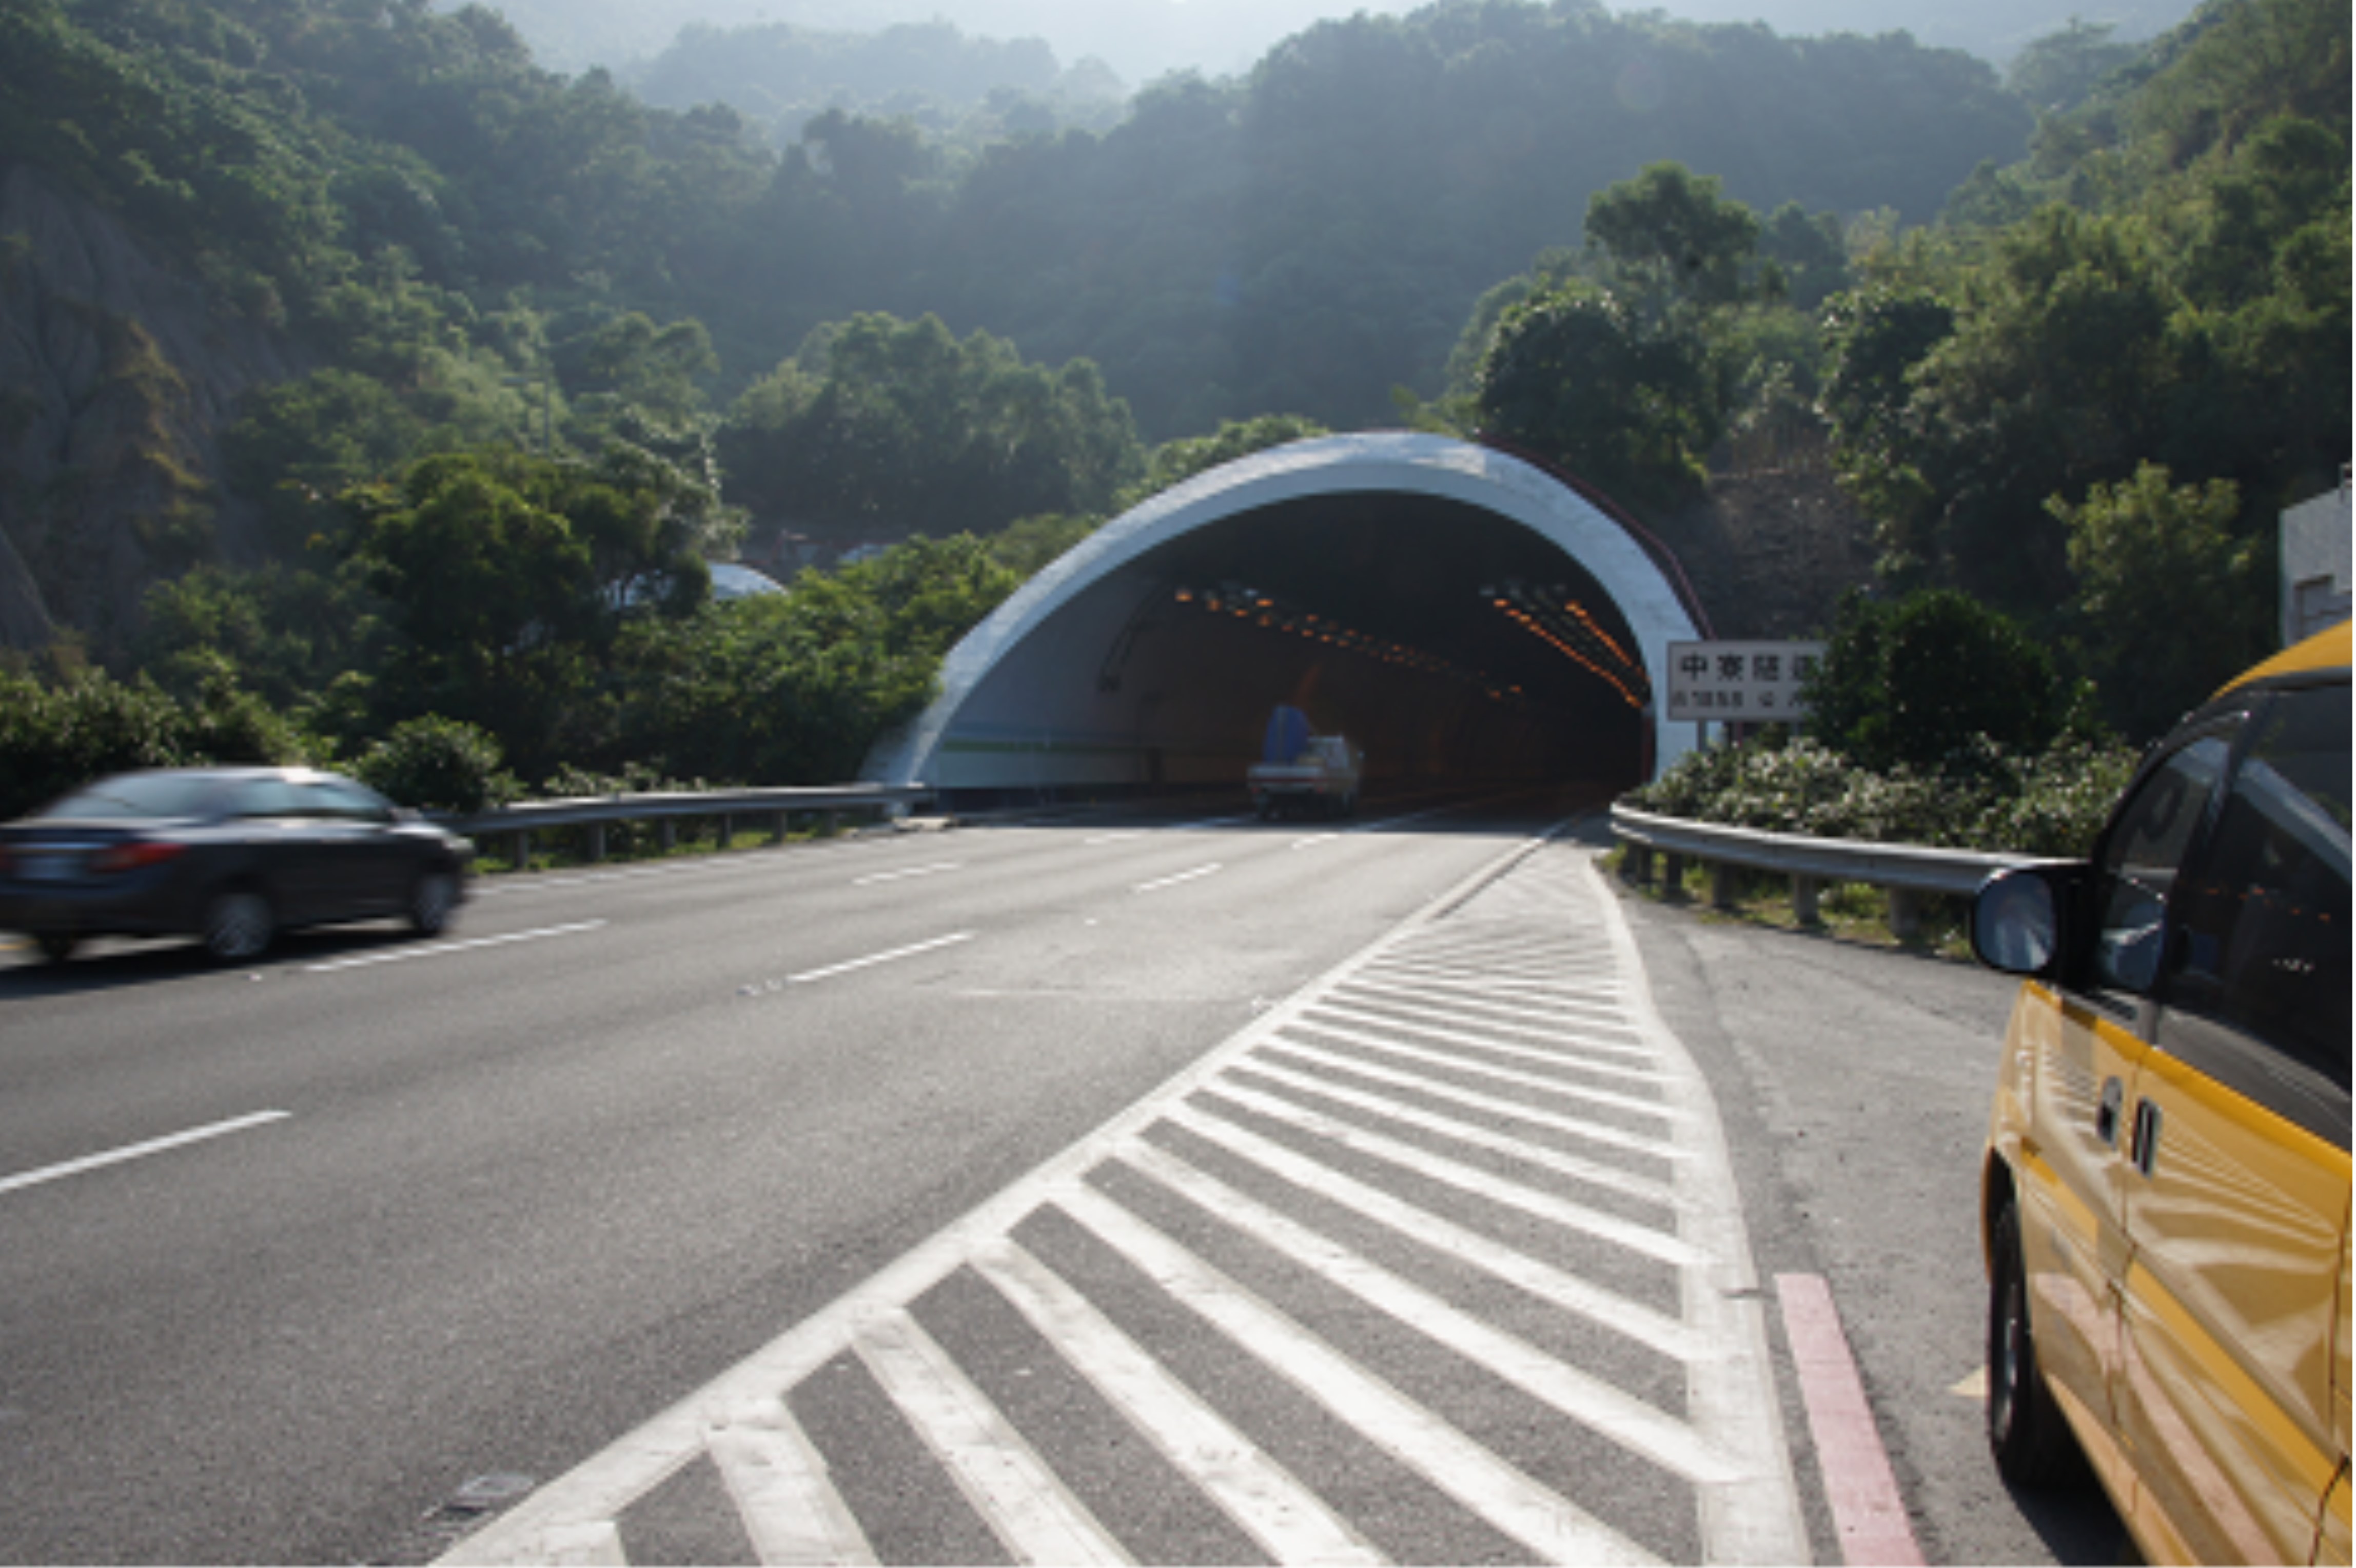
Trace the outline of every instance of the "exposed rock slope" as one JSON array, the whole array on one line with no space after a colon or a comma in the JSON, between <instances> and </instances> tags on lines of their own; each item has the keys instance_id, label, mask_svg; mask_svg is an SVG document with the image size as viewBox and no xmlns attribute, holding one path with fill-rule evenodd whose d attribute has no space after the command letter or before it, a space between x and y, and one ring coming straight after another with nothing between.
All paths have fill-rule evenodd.
<instances>
[{"instance_id":1,"label":"exposed rock slope","mask_svg":"<svg viewBox=\"0 0 2356 1568\"><path fill-rule=\"evenodd\" d=\"M187 266L154 253L112 216L24 166L0 166L0 645L37 647L69 626L110 641L135 627L141 596L152 583L220 552L241 557L249 521L220 497L216 437L244 392L297 372L300 358L282 337L215 308Z\"/></svg>"}]
</instances>

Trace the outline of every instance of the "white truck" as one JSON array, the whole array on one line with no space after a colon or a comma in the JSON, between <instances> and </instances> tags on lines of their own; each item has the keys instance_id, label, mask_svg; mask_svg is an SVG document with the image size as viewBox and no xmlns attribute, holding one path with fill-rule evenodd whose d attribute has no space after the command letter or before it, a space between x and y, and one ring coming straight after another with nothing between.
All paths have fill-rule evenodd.
<instances>
[{"instance_id":1,"label":"white truck","mask_svg":"<svg viewBox=\"0 0 2356 1568\"><path fill-rule=\"evenodd\" d=\"M1256 811L1263 822L1289 812L1334 817L1353 815L1356 808L1364 763L1363 754L1340 735L1312 735L1296 709L1280 708L1270 724L1261 762L1248 768L1247 782Z\"/></svg>"}]
</instances>

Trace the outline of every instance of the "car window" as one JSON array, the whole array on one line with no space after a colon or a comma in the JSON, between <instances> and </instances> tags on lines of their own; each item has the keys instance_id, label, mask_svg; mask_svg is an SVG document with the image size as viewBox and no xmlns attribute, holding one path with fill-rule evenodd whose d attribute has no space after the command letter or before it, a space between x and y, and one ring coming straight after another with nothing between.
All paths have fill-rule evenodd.
<instances>
[{"instance_id":1,"label":"car window","mask_svg":"<svg viewBox=\"0 0 2356 1568\"><path fill-rule=\"evenodd\" d=\"M380 797L357 783L337 779L323 779L307 781L303 787L311 813L337 820L381 822L391 819L391 807Z\"/></svg>"},{"instance_id":2,"label":"car window","mask_svg":"<svg viewBox=\"0 0 2356 1568\"><path fill-rule=\"evenodd\" d=\"M243 780L235 787L235 815L245 818L284 818L307 814L298 792L289 781L275 777Z\"/></svg>"},{"instance_id":3,"label":"car window","mask_svg":"<svg viewBox=\"0 0 2356 1568\"><path fill-rule=\"evenodd\" d=\"M2094 966L2095 984L2140 995L2149 993L2157 980L2168 904L2183 861L2224 769L2230 750L2228 733L2211 732L2182 745L2145 778L2115 817L2099 861L2098 897L2102 912Z\"/></svg>"},{"instance_id":4,"label":"car window","mask_svg":"<svg viewBox=\"0 0 2356 1568\"><path fill-rule=\"evenodd\" d=\"M2258 719L2221 812L2211 846L2177 902L2183 933L2169 990L2169 1004L2236 1030L2335 1087L2344 1109L2351 1080L2351 714L2347 688L2327 687L2281 693Z\"/></svg>"},{"instance_id":5,"label":"car window","mask_svg":"<svg viewBox=\"0 0 2356 1568\"><path fill-rule=\"evenodd\" d=\"M69 794L48 808L42 815L64 819L175 818L205 815L218 787L218 779L165 773L123 775L103 779Z\"/></svg>"}]
</instances>

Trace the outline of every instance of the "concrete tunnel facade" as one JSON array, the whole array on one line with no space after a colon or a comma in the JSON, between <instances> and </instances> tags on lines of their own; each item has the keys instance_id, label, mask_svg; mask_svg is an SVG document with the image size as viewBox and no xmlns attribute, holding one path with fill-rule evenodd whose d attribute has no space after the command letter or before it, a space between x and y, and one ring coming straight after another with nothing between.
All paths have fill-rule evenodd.
<instances>
[{"instance_id":1,"label":"concrete tunnel facade","mask_svg":"<svg viewBox=\"0 0 2356 1568\"><path fill-rule=\"evenodd\" d=\"M1690 746L1690 727L1660 719L1669 643L1697 638L1697 615L1652 546L1578 489L1523 460L1481 446L1419 433L1383 433L1317 438L1270 449L1194 477L1110 521L1027 583L948 655L939 695L914 723L877 744L867 777L961 793L1239 786L1276 703L1301 705L1319 730L1344 733L1366 750L1369 782L1640 781Z\"/></svg>"}]
</instances>

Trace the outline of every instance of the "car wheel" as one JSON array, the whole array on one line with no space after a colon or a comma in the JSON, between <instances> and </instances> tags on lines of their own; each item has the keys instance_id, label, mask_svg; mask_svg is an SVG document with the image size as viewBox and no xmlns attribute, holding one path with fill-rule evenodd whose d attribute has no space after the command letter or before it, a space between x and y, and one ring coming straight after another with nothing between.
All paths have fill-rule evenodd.
<instances>
[{"instance_id":1,"label":"car wheel","mask_svg":"<svg viewBox=\"0 0 2356 1568\"><path fill-rule=\"evenodd\" d=\"M2008 1481L2023 1487L2042 1488L2080 1482L2088 1476L2083 1454L2046 1384L2036 1354L2017 1204L2008 1197L1997 1210L1992 1235L1993 1264L1987 1336L1988 1393L1987 1410L1988 1442L1998 1470Z\"/></svg>"},{"instance_id":2,"label":"car wheel","mask_svg":"<svg viewBox=\"0 0 2356 1568\"><path fill-rule=\"evenodd\" d=\"M434 936L447 929L458 904L458 885L455 877L446 871L430 870L420 875L412 886L409 905L409 923L419 935Z\"/></svg>"},{"instance_id":3,"label":"car wheel","mask_svg":"<svg viewBox=\"0 0 2356 1568\"><path fill-rule=\"evenodd\" d=\"M61 963L67 961L78 949L80 939L74 932L45 931L35 934L35 941L45 957L51 961Z\"/></svg>"},{"instance_id":4,"label":"car wheel","mask_svg":"<svg viewBox=\"0 0 2356 1568\"><path fill-rule=\"evenodd\" d=\"M229 963L257 958L269 948L274 934L274 917L267 898L251 888L237 887L216 894L206 905L200 924L201 941L213 958Z\"/></svg>"}]
</instances>

